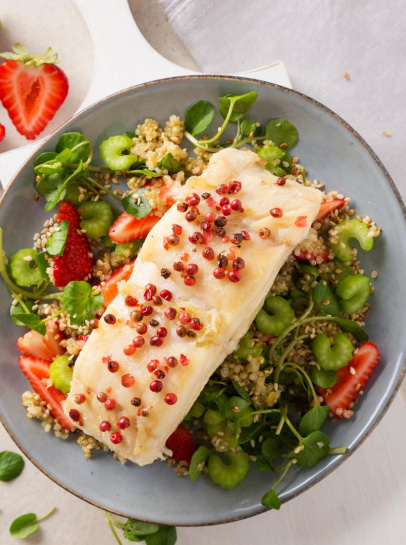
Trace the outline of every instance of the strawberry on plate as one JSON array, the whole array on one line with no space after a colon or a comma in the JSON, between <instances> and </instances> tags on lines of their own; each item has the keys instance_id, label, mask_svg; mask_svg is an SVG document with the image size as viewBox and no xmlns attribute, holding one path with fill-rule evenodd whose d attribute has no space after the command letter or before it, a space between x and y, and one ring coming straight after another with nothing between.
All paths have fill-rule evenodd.
<instances>
[{"instance_id":1,"label":"strawberry on plate","mask_svg":"<svg viewBox=\"0 0 406 545\"><path fill-rule=\"evenodd\" d=\"M103 295L104 299L103 304L105 308L115 298L118 293L117 283L121 281L128 280L132 272L134 265L134 260L129 263L122 265L113 271L110 277L106 280L100 283L100 290Z\"/></svg>"},{"instance_id":2,"label":"strawberry on plate","mask_svg":"<svg viewBox=\"0 0 406 545\"><path fill-rule=\"evenodd\" d=\"M20 44L14 44L12 53L1 53L0 56L8 59L0 67L0 100L7 111L11 120L20 134L24 135L28 139L35 139L45 128L62 104L67 96L69 86L67 77L63 71L55 65L57 61L57 55L50 47L42 55L37 57L29 53L28 49Z\"/></svg>"},{"instance_id":3,"label":"strawberry on plate","mask_svg":"<svg viewBox=\"0 0 406 545\"><path fill-rule=\"evenodd\" d=\"M142 218L137 218L124 211L115 221L109 229L109 235L112 240L118 244L121 244L136 240L145 238L154 225L162 218L154 215L148 215Z\"/></svg>"},{"instance_id":4,"label":"strawberry on plate","mask_svg":"<svg viewBox=\"0 0 406 545\"><path fill-rule=\"evenodd\" d=\"M52 362L31 356L22 356L18 359L20 368L30 383L33 390L36 393L50 406L51 415L66 429L70 431L74 431L75 427L72 422L65 414L62 407L62 402L66 399L66 395L52 385L48 387L47 382L49 378L49 368Z\"/></svg>"},{"instance_id":5,"label":"strawberry on plate","mask_svg":"<svg viewBox=\"0 0 406 545\"><path fill-rule=\"evenodd\" d=\"M6 130L5 132L5 128L0 122L0 142L5 138Z\"/></svg>"},{"instance_id":6,"label":"strawberry on plate","mask_svg":"<svg viewBox=\"0 0 406 545\"><path fill-rule=\"evenodd\" d=\"M81 233L78 228L81 220L80 216L74 206L67 201L63 201L60 206L58 217L58 223L66 219L69 223L69 231L62 256L55 256L53 262L53 269L54 283L57 287L62 288L72 281L76 281L85 280L87 276L91 274L94 261L94 258L90 244L85 234Z\"/></svg>"},{"instance_id":7,"label":"strawberry on plate","mask_svg":"<svg viewBox=\"0 0 406 545\"><path fill-rule=\"evenodd\" d=\"M337 373L337 380L334 386L328 389L324 396L324 401L330 408L334 415L340 418L345 417L352 408L354 403L362 392L378 362L380 356L378 348L374 343L368 341L361 344L355 352L352 358L346 367L339 369Z\"/></svg>"},{"instance_id":8,"label":"strawberry on plate","mask_svg":"<svg viewBox=\"0 0 406 545\"><path fill-rule=\"evenodd\" d=\"M321 204L319 211L316 217L315 221L320 221L328 216L332 211L343 208L346 202L344 198L335 197L331 199L324 199Z\"/></svg>"},{"instance_id":9,"label":"strawberry on plate","mask_svg":"<svg viewBox=\"0 0 406 545\"><path fill-rule=\"evenodd\" d=\"M53 319L45 323L47 330L46 335L42 335L34 330L30 330L17 340L17 347L21 354L25 356L30 356L43 359L51 362L56 357L65 353L65 349L60 345L63 335L59 329L58 324Z\"/></svg>"},{"instance_id":10,"label":"strawberry on plate","mask_svg":"<svg viewBox=\"0 0 406 545\"><path fill-rule=\"evenodd\" d=\"M193 455L197 448L195 443L193 439L191 431L187 430L181 423L176 430L170 435L166 442L166 447L172 451L172 456L178 463L185 462L189 466Z\"/></svg>"}]
</instances>

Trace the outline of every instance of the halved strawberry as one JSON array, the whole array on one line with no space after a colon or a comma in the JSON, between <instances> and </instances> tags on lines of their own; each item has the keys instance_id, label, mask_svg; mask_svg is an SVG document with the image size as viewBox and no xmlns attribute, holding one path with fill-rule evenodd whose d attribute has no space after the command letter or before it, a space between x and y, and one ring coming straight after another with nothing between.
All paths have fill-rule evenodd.
<instances>
[{"instance_id":1,"label":"halved strawberry","mask_svg":"<svg viewBox=\"0 0 406 545\"><path fill-rule=\"evenodd\" d=\"M4 125L3 126L0 122L0 143L4 138L6 133Z\"/></svg>"},{"instance_id":2,"label":"halved strawberry","mask_svg":"<svg viewBox=\"0 0 406 545\"><path fill-rule=\"evenodd\" d=\"M69 202L63 201L60 205L60 212L58 215L58 223L66 219L69 223L69 231L62 256L55 256L53 262L53 268L54 284L58 287L62 288L72 281L80 281L86 279L87 276L91 274L94 261L92 250L89 242L86 236L77 229L81 219L75 207Z\"/></svg>"},{"instance_id":3,"label":"halved strawberry","mask_svg":"<svg viewBox=\"0 0 406 545\"><path fill-rule=\"evenodd\" d=\"M316 217L315 221L320 221L325 218L333 211L340 208L344 207L346 200L343 198L336 197L330 200L323 200L320 207L319 211Z\"/></svg>"},{"instance_id":4,"label":"halved strawberry","mask_svg":"<svg viewBox=\"0 0 406 545\"><path fill-rule=\"evenodd\" d=\"M109 230L109 236L116 243L121 244L136 240L145 238L154 225L162 218L151 214L141 218L137 218L124 211L115 221L111 226Z\"/></svg>"},{"instance_id":5,"label":"halved strawberry","mask_svg":"<svg viewBox=\"0 0 406 545\"><path fill-rule=\"evenodd\" d=\"M46 360L51 361L58 356L65 353L65 349L60 345L63 335L59 329L58 325L53 319L46 323L47 332L44 336L34 330L30 330L17 340L17 347L22 355L29 356Z\"/></svg>"},{"instance_id":6,"label":"halved strawberry","mask_svg":"<svg viewBox=\"0 0 406 545\"><path fill-rule=\"evenodd\" d=\"M100 285L101 292L104 297L104 305L105 307L115 298L118 293L117 283L121 281L128 280L132 272L134 265L134 260L129 263L121 266L114 270L110 277L106 280L103 281Z\"/></svg>"},{"instance_id":7,"label":"halved strawberry","mask_svg":"<svg viewBox=\"0 0 406 545\"><path fill-rule=\"evenodd\" d=\"M22 356L18 359L20 368L30 383L33 390L36 393L50 406L50 411L53 417L65 428L70 431L74 431L75 427L73 423L65 414L62 407L62 402L66 399L66 395L53 386L47 386L47 382L49 378L49 368L52 363L43 359L30 356Z\"/></svg>"},{"instance_id":8,"label":"halved strawberry","mask_svg":"<svg viewBox=\"0 0 406 545\"><path fill-rule=\"evenodd\" d=\"M192 435L191 431L187 430L181 423L176 430L169 437L166 442L166 447L172 451L172 456L178 463L185 462L189 466L193 455L197 448Z\"/></svg>"},{"instance_id":9,"label":"halved strawberry","mask_svg":"<svg viewBox=\"0 0 406 545\"><path fill-rule=\"evenodd\" d=\"M10 118L20 134L24 135L28 139L35 139L37 135L41 133L64 101L67 95L69 86L67 77L63 71L54 65L57 61L57 54L50 48L41 55L37 57L29 53L28 49L20 44L14 44L12 53L1 53L1 56L9 60L0 65L0 100L8 112Z\"/></svg>"},{"instance_id":10,"label":"halved strawberry","mask_svg":"<svg viewBox=\"0 0 406 545\"><path fill-rule=\"evenodd\" d=\"M368 341L361 344L355 352L352 358L346 367L339 369L337 373L337 380L334 386L328 389L326 394L323 396L325 402L330 408L334 415L340 418L345 417L348 410L351 409L354 403L362 392L378 362L380 356L378 348L374 343Z\"/></svg>"}]
</instances>

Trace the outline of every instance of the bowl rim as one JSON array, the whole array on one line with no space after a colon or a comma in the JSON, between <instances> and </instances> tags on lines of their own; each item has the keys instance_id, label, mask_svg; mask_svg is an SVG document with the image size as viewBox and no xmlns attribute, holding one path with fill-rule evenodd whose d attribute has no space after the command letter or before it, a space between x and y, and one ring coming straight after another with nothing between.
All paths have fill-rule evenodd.
<instances>
[{"instance_id":1,"label":"bowl rim","mask_svg":"<svg viewBox=\"0 0 406 545\"><path fill-rule=\"evenodd\" d=\"M273 89L284 94L293 96L315 107L332 118L355 138L367 152L385 178L395 197L403 214L403 218L406 223L406 207L398 189L387 169L372 148L356 130L339 115L319 101L299 91L274 83L251 77L209 74L196 74L170 77L157 79L128 87L108 95L81 109L60 125L42 140L24 160L13 176L0 198L0 209L12 188L27 165L58 133L62 133L66 127L85 116L94 109L123 95L130 94L140 89L158 86L164 84L196 80L253 83L257 86ZM284 504L305 492L329 475L344 463L366 440L376 428L383 418L397 395L406 374L406 358L405 358L396 383L387 401L368 429L353 448L349 449L345 456L341 456L334 465L328 467L314 477L306 484L282 500ZM21 445L7 425L1 413L0 421L10 437L31 463L52 481L63 489L89 504L119 516L128 517L118 510L107 509L100 503L85 496L59 481L57 477L53 476L35 460L25 447ZM195 523L175 523L180 527L188 527L211 526L239 521L261 514L270 510L270 509L260 505L254 512L213 522ZM156 523L151 519L139 519L147 522Z\"/></svg>"}]
</instances>

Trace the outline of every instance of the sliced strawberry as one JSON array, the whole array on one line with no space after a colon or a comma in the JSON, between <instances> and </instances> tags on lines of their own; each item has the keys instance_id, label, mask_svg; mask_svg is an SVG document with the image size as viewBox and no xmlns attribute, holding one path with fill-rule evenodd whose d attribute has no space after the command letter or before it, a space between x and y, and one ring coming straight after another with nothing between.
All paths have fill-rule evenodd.
<instances>
[{"instance_id":1,"label":"sliced strawberry","mask_svg":"<svg viewBox=\"0 0 406 545\"><path fill-rule=\"evenodd\" d=\"M354 403L362 392L378 362L380 356L378 348L374 343L368 341L361 344L346 367L340 369L337 373L337 380L334 386L328 389L323 399L337 418L345 417L348 410L351 409Z\"/></svg>"},{"instance_id":2,"label":"sliced strawberry","mask_svg":"<svg viewBox=\"0 0 406 545\"><path fill-rule=\"evenodd\" d=\"M0 143L4 138L6 133L5 128L0 122Z\"/></svg>"},{"instance_id":3,"label":"sliced strawberry","mask_svg":"<svg viewBox=\"0 0 406 545\"><path fill-rule=\"evenodd\" d=\"M110 277L106 280L103 281L100 285L101 292L104 297L104 305L105 307L115 298L118 293L117 283L121 281L128 280L132 272L134 265L134 260L129 263L121 266L114 270Z\"/></svg>"},{"instance_id":4,"label":"sliced strawberry","mask_svg":"<svg viewBox=\"0 0 406 545\"><path fill-rule=\"evenodd\" d=\"M124 211L115 221L109 229L109 235L112 240L117 243L120 244L136 240L145 238L153 227L161 218L151 214L142 218L137 218Z\"/></svg>"},{"instance_id":5,"label":"sliced strawberry","mask_svg":"<svg viewBox=\"0 0 406 545\"><path fill-rule=\"evenodd\" d=\"M63 200L60 206L60 210L61 214L58 214L58 223L66 219L69 221L69 231L62 256L55 256L53 263L54 284L58 287L62 288L72 281L80 281L85 279L91 274L94 261L92 250L86 235L80 232L77 227L81 220L78 213L73 205Z\"/></svg>"},{"instance_id":6,"label":"sliced strawberry","mask_svg":"<svg viewBox=\"0 0 406 545\"><path fill-rule=\"evenodd\" d=\"M67 396L53 386L47 386L47 382L49 378L49 368L52 363L43 359L30 356L21 356L18 360L22 371L30 383L33 390L36 393L51 407L50 411L53 417L65 428L70 431L74 431L75 427L72 422L65 414L62 407L62 403Z\"/></svg>"},{"instance_id":7,"label":"sliced strawberry","mask_svg":"<svg viewBox=\"0 0 406 545\"><path fill-rule=\"evenodd\" d=\"M13 49L14 53L5 53L1 54L7 61L0 65L0 100L8 112L10 118L20 134L24 135L28 139L35 139L37 135L41 133L64 101L67 95L69 86L67 77L63 71L54 64L57 60L57 55L50 49L38 57L29 54L28 50L20 44L14 44Z\"/></svg>"},{"instance_id":8,"label":"sliced strawberry","mask_svg":"<svg viewBox=\"0 0 406 545\"><path fill-rule=\"evenodd\" d=\"M193 439L191 431L187 430L181 423L176 430L169 437L166 442L166 447L172 451L172 456L178 463L185 462L189 466L193 455L197 448L195 443Z\"/></svg>"},{"instance_id":9,"label":"sliced strawberry","mask_svg":"<svg viewBox=\"0 0 406 545\"><path fill-rule=\"evenodd\" d=\"M323 200L316 218L315 221L320 221L325 218L333 211L337 209L341 209L345 204L345 199L336 197L330 200Z\"/></svg>"},{"instance_id":10,"label":"sliced strawberry","mask_svg":"<svg viewBox=\"0 0 406 545\"><path fill-rule=\"evenodd\" d=\"M29 330L25 335L19 338L17 342L17 347L22 355L35 357L50 361L53 361L57 356L65 353L65 349L60 345L60 341L63 339L63 334L61 333L57 324L53 319L46 323L47 332L44 336L33 330Z\"/></svg>"}]
</instances>

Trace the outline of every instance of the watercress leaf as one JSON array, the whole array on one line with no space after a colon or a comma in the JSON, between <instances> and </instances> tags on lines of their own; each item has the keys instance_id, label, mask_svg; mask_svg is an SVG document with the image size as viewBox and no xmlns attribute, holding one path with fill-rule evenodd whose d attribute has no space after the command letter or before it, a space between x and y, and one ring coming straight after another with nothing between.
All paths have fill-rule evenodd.
<instances>
[{"instance_id":1,"label":"watercress leaf","mask_svg":"<svg viewBox=\"0 0 406 545\"><path fill-rule=\"evenodd\" d=\"M205 101L198 101L193 104L186 110L185 117L185 128L191 135L195 136L201 133L209 126L213 119L215 114L215 110L213 105L209 102Z\"/></svg>"},{"instance_id":2,"label":"watercress leaf","mask_svg":"<svg viewBox=\"0 0 406 545\"><path fill-rule=\"evenodd\" d=\"M129 170L128 173L129 173L141 176L142 175L147 177L148 178L155 178L160 177L163 175L161 173L157 173L157 172L146 169L135 169L133 170Z\"/></svg>"},{"instance_id":3,"label":"watercress leaf","mask_svg":"<svg viewBox=\"0 0 406 545\"><path fill-rule=\"evenodd\" d=\"M248 427L242 428L238 438L238 443L240 444L244 444L257 437L266 426L266 424L262 422L258 422Z\"/></svg>"},{"instance_id":4,"label":"watercress leaf","mask_svg":"<svg viewBox=\"0 0 406 545\"><path fill-rule=\"evenodd\" d=\"M320 429L324 422L329 412L329 407L326 405L321 406L316 403L302 418L299 424L298 429L299 433L304 437L308 436L311 433Z\"/></svg>"},{"instance_id":5,"label":"watercress leaf","mask_svg":"<svg viewBox=\"0 0 406 545\"><path fill-rule=\"evenodd\" d=\"M273 466L267 459L263 458L257 458L254 463L255 463L255 465L259 471L271 471L273 470Z\"/></svg>"},{"instance_id":6,"label":"watercress leaf","mask_svg":"<svg viewBox=\"0 0 406 545\"><path fill-rule=\"evenodd\" d=\"M279 510L281 506L281 503L279 498L275 490L274 489L270 489L262 498L261 503L266 507L274 509Z\"/></svg>"},{"instance_id":7,"label":"watercress leaf","mask_svg":"<svg viewBox=\"0 0 406 545\"><path fill-rule=\"evenodd\" d=\"M217 410L221 410L222 406L224 402L224 398L218 392L204 389L197 400L204 405L212 410L216 411Z\"/></svg>"},{"instance_id":8,"label":"watercress leaf","mask_svg":"<svg viewBox=\"0 0 406 545\"><path fill-rule=\"evenodd\" d=\"M58 153L62 152L66 149L71 150L70 162L75 163L79 163L80 160L85 161L88 159L90 151L90 144L84 135L78 132L71 132L67 133L64 133L60 138L55 148Z\"/></svg>"},{"instance_id":9,"label":"watercress leaf","mask_svg":"<svg viewBox=\"0 0 406 545\"><path fill-rule=\"evenodd\" d=\"M129 195L123 198L121 202L124 209L127 213L137 218L142 218L148 215L152 210L152 209L145 195L145 190L141 189L135 194Z\"/></svg>"},{"instance_id":10,"label":"watercress leaf","mask_svg":"<svg viewBox=\"0 0 406 545\"><path fill-rule=\"evenodd\" d=\"M251 398L247 391L238 383L235 381L233 380L231 381L234 388L240 397L250 404L251 402Z\"/></svg>"},{"instance_id":11,"label":"watercress leaf","mask_svg":"<svg viewBox=\"0 0 406 545\"><path fill-rule=\"evenodd\" d=\"M11 481L20 475L24 467L24 460L20 454L9 451L0 452L0 481L7 482Z\"/></svg>"},{"instance_id":12,"label":"watercress leaf","mask_svg":"<svg viewBox=\"0 0 406 545\"><path fill-rule=\"evenodd\" d=\"M54 231L51 235L47 241L46 245L46 249L47 253L53 256L59 256L63 254L64 249L68 234L69 228L69 222L67 220L61 221L58 226L58 230Z\"/></svg>"},{"instance_id":13,"label":"watercress leaf","mask_svg":"<svg viewBox=\"0 0 406 545\"><path fill-rule=\"evenodd\" d=\"M200 477L202 473L202 469L200 468L207 460L212 451L206 446L202 445L198 447L198 448L192 456L189 468L189 477L192 482L197 481Z\"/></svg>"},{"instance_id":14,"label":"watercress leaf","mask_svg":"<svg viewBox=\"0 0 406 545\"><path fill-rule=\"evenodd\" d=\"M20 539L25 539L33 533L39 528L37 517L34 513L28 513L17 518L13 521L10 527L10 534L14 537Z\"/></svg>"},{"instance_id":15,"label":"watercress leaf","mask_svg":"<svg viewBox=\"0 0 406 545\"><path fill-rule=\"evenodd\" d=\"M187 173L187 171L183 165L178 161L175 159L171 153L167 153L161 160L159 163L159 167L162 169L167 170L169 174L173 174L182 171L186 173Z\"/></svg>"},{"instance_id":16,"label":"watercress leaf","mask_svg":"<svg viewBox=\"0 0 406 545\"><path fill-rule=\"evenodd\" d=\"M303 438L299 445L292 451L288 455L289 458L297 460L297 464L303 467L312 467L318 463L329 454L330 446L329 438L321 431L315 431Z\"/></svg>"},{"instance_id":17,"label":"watercress leaf","mask_svg":"<svg viewBox=\"0 0 406 545\"><path fill-rule=\"evenodd\" d=\"M316 304L320 311L324 315L330 315L335 316L339 313L340 309L336 298L331 288L325 281L321 280L316 285L313 290L313 297Z\"/></svg>"},{"instance_id":18,"label":"watercress leaf","mask_svg":"<svg viewBox=\"0 0 406 545\"><path fill-rule=\"evenodd\" d=\"M369 340L369 336L366 330L358 323L352 320L345 318L335 318L335 322L342 330L350 333L359 341L365 341Z\"/></svg>"},{"instance_id":19,"label":"watercress leaf","mask_svg":"<svg viewBox=\"0 0 406 545\"><path fill-rule=\"evenodd\" d=\"M282 144L286 144L287 149L291 148L297 142L298 138L298 132L296 128L292 123L285 119L274 119L269 122L266 127L266 139L272 141L276 146L280 146Z\"/></svg>"},{"instance_id":20,"label":"watercress leaf","mask_svg":"<svg viewBox=\"0 0 406 545\"><path fill-rule=\"evenodd\" d=\"M54 173L43 177L37 182L36 186L36 190L47 202L53 202L57 197L60 190L63 185L64 181L64 176L60 173Z\"/></svg>"},{"instance_id":21,"label":"watercress leaf","mask_svg":"<svg viewBox=\"0 0 406 545\"><path fill-rule=\"evenodd\" d=\"M305 272L305 273L310 275L316 278L320 275L318 268L309 264L299 262L298 264L299 268Z\"/></svg>"},{"instance_id":22,"label":"watercress leaf","mask_svg":"<svg viewBox=\"0 0 406 545\"><path fill-rule=\"evenodd\" d=\"M139 521L132 519L128 519L124 525L124 537L130 541L136 542L143 541L145 537L155 533L159 531L159 525L156 524Z\"/></svg>"},{"instance_id":23,"label":"watercress leaf","mask_svg":"<svg viewBox=\"0 0 406 545\"><path fill-rule=\"evenodd\" d=\"M232 112L230 117L229 122L233 123L246 116L248 112L251 108L255 102L257 97L257 92L251 90L251 92L241 95L228 94L228 95L219 98L219 109L220 113L225 120L229 113L229 111L232 107Z\"/></svg>"},{"instance_id":24,"label":"watercress leaf","mask_svg":"<svg viewBox=\"0 0 406 545\"><path fill-rule=\"evenodd\" d=\"M34 168L45 163L51 163L56 158L58 154L55 152L44 152L39 155L36 159L34 163Z\"/></svg>"},{"instance_id":25,"label":"watercress leaf","mask_svg":"<svg viewBox=\"0 0 406 545\"><path fill-rule=\"evenodd\" d=\"M26 313L26 309L19 303L15 304L17 305L11 305L10 308L10 316L13 322L18 326L25 326L25 324L16 318L16 315L20 314L24 314ZM26 300L25 302L24 300L24 305L30 312L35 301L31 300Z\"/></svg>"},{"instance_id":26,"label":"watercress leaf","mask_svg":"<svg viewBox=\"0 0 406 545\"><path fill-rule=\"evenodd\" d=\"M247 138L252 138L260 133L260 127L258 123L252 120L248 119L244 119L241 123L240 130L241 136L243 136Z\"/></svg>"},{"instance_id":27,"label":"watercress leaf","mask_svg":"<svg viewBox=\"0 0 406 545\"><path fill-rule=\"evenodd\" d=\"M62 185L59 181L57 186L51 191L48 190L46 197L45 196L47 203L44 209L48 212L52 210L56 205L59 202L63 199L66 193L67 186L69 182L76 178L83 169L83 162L79 161L78 167L67 177L63 180ZM70 152L70 150L64 150L60 155L64 154L66 152ZM37 188L38 190L38 183Z\"/></svg>"},{"instance_id":28,"label":"watercress leaf","mask_svg":"<svg viewBox=\"0 0 406 545\"><path fill-rule=\"evenodd\" d=\"M264 440L261 447L262 453L265 456L269 459L273 459L277 457L278 457L279 453L280 445L280 440L275 437L268 437L268 438Z\"/></svg>"},{"instance_id":29,"label":"watercress leaf","mask_svg":"<svg viewBox=\"0 0 406 545\"><path fill-rule=\"evenodd\" d=\"M146 545L175 545L177 538L177 532L176 527L172 526L166 526L160 525L158 531L150 535L145 538Z\"/></svg>"},{"instance_id":30,"label":"watercress leaf","mask_svg":"<svg viewBox=\"0 0 406 545\"><path fill-rule=\"evenodd\" d=\"M73 281L68 283L63 292L63 302L66 309L70 316L70 320L72 324L79 325L83 323L87 319L91 318L91 313L99 309L103 303L103 296L101 293L95 294L91 286L86 281Z\"/></svg>"},{"instance_id":31,"label":"watercress leaf","mask_svg":"<svg viewBox=\"0 0 406 545\"><path fill-rule=\"evenodd\" d=\"M226 419L234 420L250 410L251 407L249 402L238 396L233 396L227 399L222 408L221 412Z\"/></svg>"},{"instance_id":32,"label":"watercress leaf","mask_svg":"<svg viewBox=\"0 0 406 545\"><path fill-rule=\"evenodd\" d=\"M23 313L18 313L14 314L14 319L28 327L36 331L42 335L46 335L46 328L44 322L42 322L40 318L37 314L31 313L27 313L21 312Z\"/></svg>"},{"instance_id":33,"label":"watercress leaf","mask_svg":"<svg viewBox=\"0 0 406 545\"><path fill-rule=\"evenodd\" d=\"M50 280L48 275L46 271L49 266L49 264L47 260L46 259L46 254L45 252L37 253L35 256L35 262L41 274L42 279L48 284Z\"/></svg>"}]
</instances>

